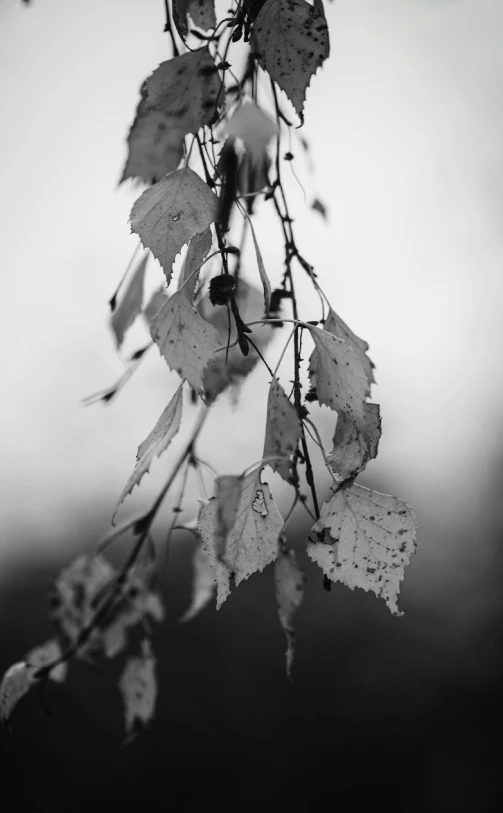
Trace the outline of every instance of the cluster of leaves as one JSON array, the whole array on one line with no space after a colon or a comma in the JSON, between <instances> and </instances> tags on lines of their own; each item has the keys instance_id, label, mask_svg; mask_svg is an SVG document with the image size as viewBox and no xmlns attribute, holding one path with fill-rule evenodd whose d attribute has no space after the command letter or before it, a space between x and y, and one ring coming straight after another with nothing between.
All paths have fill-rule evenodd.
<instances>
[{"instance_id":1,"label":"cluster of leaves","mask_svg":"<svg viewBox=\"0 0 503 813\"><path fill-rule=\"evenodd\" d=\"M111 326L119 349L134 320L143 315L152 340L133 354L120 381L89 400L109 401L121 388L152 346L156 346L169 367L180 375L180 384L153 428L138 449L136 465L121 494L113 516L156 459L167 450L183 421L185 387L201 407L188 441L158 497L146 513L111 530L94 556L80 557L59 575L50 601L56 637L30 653L7 672L0 687L0 718L7 720L20 697L45 679L63 681L70 658L116 657L125 649L132 626L142 630L138 656L127 659L119 685L124 700L127 735L153 715L156 693L155 660L149 640L151 620L162 621L163 607L153 585L155 570L151 529L159 508L177 478L182 486L167 541L177 527L195 533L193 597L182 621L191 619L216 595L217 609L227 600L233 587L274 562L278 615L287 639L286 664L290 676L295 648L293 621L304 595L305 575L294 551L287 543L287 523L298 504L314 519L306 555L321 568L327 588L334 582L375 592L396 615L400 583L415 547L416 523L411 510L402 500L366 489L353 481L376 455L381 433L380 406L369 401L374 369L367 346L330 306L312 267L297 247L281 174L282 144L292 125L280 106L287 101L302 125L306 91L313 75L329 54L329 36L322 0L237 0L226 18L217 23L213 0L173 0L167 7L166 29L172 40L173 56L146 78L128 139L128 154L122 177L147 185L131 210L131 228L143 245L143 258L133 260L111 301ZM271 376L262 460L242 472L215 477L214 496L203 503L196 521L183 525L179 520L189 468L202 466L194 448L208 412L225 389L236 388L261 360ZM279 286L273 291L252 222L255 205L272 207L284 234L285 270ZM300 320L294 282L294 266L308 275L321 301L321 319ZM309 451L308 435L320 447L333 493L320 509ZM288 516L282 518L263 473L266 464L294 489L294 501ZM333 449L327 454L308 410L314 400L334 411ZM119 573L101 555L104 545L131 531L134 546ZM242 248L247 232L252 233L260 288L242 280ZM145 276L150 255L159 262L165 282L144 304ZM266 360L270 340L287 322L293 326L274 371ZM293 347L293 387L288 394L277 372L289 347ZM308 368L310 390L302 397L302 342L313 343ZM232 47L240 41L246 55L240 79L229 61ZM268 97L274 115L257 102L259 87L261 99ZM311 207L325 216L325 206L315 199ZM230 240L241 227L241 249ZM291 306L291 317L282 312L284 301ZM183 253L183 262L178 274L177 259ZM302 492L304 475L310 494ZM292 161L290 148L283 158Z\"/></svg>"}]
</instances>

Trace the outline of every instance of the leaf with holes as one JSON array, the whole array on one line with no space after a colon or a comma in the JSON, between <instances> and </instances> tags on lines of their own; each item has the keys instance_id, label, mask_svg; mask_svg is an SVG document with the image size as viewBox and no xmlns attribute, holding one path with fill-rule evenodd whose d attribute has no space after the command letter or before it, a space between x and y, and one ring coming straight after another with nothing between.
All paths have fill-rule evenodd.
<instances>
[{"instance_id":1,"label":"leaf with holes","mask_svg":"<svg viewBox=\"0 0 503 813\"><path fill-rule=\"evenodd\" d=\"M343 412L338 415L334 439L334 448L327 457L327 461L334 473L337 480L341 482L355 478L365 467L369 461L377 456L378 446L381 435L381 425L379 404L366 403L364 407L365 417L365 430L359 430Z\"/></svg>"},{"instance_id":2,"label":"leaf with holes","mask_svg":"<svg viewBox=\"0 0 503 813\"><path fill-rule=\"evenodd\" d=\"M219 544L217 514L217 500L213 497L201 510L198 521L198 530L201 536L204 548L209 558L215 573L217 585L217 609L221 606L230 593L231 579L237 585L254 573L262 570L269 564L275 560L278 552L278 540L283 527L283 520L272 497L268 484L261 482L260 474L262 469L259 467L242 478L242 487L234 524L232 530L228 533L223 561L218 561L218 548Z\"/></svg>"},{"instance_id":3,"label":"leaf with holes","mask_svg":"<svg viewBox=\"0 0 503 813\"><path fill-rule=\"evenodd\" d=\"M176 27L182 38L186 37L188 29L187 20L187 15L189 15L196 26L206 31L216 26L215 4L213 0L173 0L173 17Z\"/></svg>"},{"instance_id":4,"label":"leaf with holes","mask_svg":"<svg viewBox=\"0 0 503 813\"><path fill-rule=\"evenodd\" d=\"M189 166L172 173L152 187L146 190L135 203L131 212L131 231L139 235L144 246L150 249L163 268L169 285L171 279L173 263L178 253L195 235L205 231L216 218L218 203L218 198L204 181Z\"/></svg>"},{"instance_id":5,"label":"leaf with holes","mask_svg":"<svg viewBox=\"0 0 503 813\"><path fill-rule=\"evenodd\" d=\"M329 54L329 35L323 7L322 0L315 0L314 7L304 0L266 0L256 18L253 28L256 40L256 49L260 54L259 63L262 67L287 95L302 121L306 91L312 77Z\"/></svg>"},{"instance_id":6,"label":"leaf with holes","mask_svg":"<svg viewBox=\"0 0 503 813\"><path fill-rule=\"evenodd\" d=\"M176 129L184 135L191 133L195 134L202 126L211 124L223 99L223 85L214 61L207 46L195 51L191 51L163 62L146 80L144 86L147 107L163 114L176 124Z\"/></svg>"},{"instance_id":7,"label":"leaf with holes","mask_svg":"<svg viewBox=\"0 0 503 813\"><path fill-rule=\"evenodd\" d=\"M127 138L128 150L128 155L121 179L121 183L130 178L137 178L148 184L153 184L159 181L167 174L177 169L183 155L184 137L183 129L179 128L177 118L149 108L146 99L145 85L142 89L142 96L138 105L134 120Z\"/></svg>"},{"instance_id":8,"label":"leaf with holes","mask_svg":"<svg viewBox=\"0 0 503 813\"><path fill-rule=\"evenodd\" d=\"M290 679L295 653L295 632L293 624L294 617L303 600L306 577L302 569L299 565L294 551L290 549L286 551L280 550L275 565L275 586L276 600L280 621L287 639L286 662L287 675Z\"/></svg>"},{"instance_id":9,"label":"leaf with holes","mask_svg":"<svg viewBox=\"0 0 503 813\"><path fill-rule=\"evenodd\" d=\"M115 519L120 506L124 500L131 492L135 485L139 485L144 474L148 472L154 458L159 457L169 446L180 427L182 415L183 397L183 382L182 382L167 406L163 411L156 424L144 441L138 446L136 465L125 486L118 500L112 519L112 524L115 524Z\"/></svg>"},{"instance_id":10,"label":"leaf with holes","mask_svg":"<svg viewBox=\"0 0 503 813\"><path fill-rule=\"evenodd\" d=\"M355 352L358 358L359 363L364 370L368 381L369 386L375 382L373 371L375 366L367 355L369 347L368 343L354 334L345 322L330 308L329 313L324 325L324 330L348 343Z\"/></svg>"},{"instance_id":11,"label":"leaf with holes","mask_svg":"<svg viewBox=\"0 0 503 813\"><path fill-rule=\"evenodd\" d=\"M180 277L179 282L179 289L183 287L182 291L184 296L192 303L199 276L198 270L209 253L212 245L212 237L211 230L208 228L203 232L194 236L190 241ZM190 279L185 286L185 282Z\"/></svg>"},{"instance_id":12,"label":"leaf with holes","mask_svg":"<svg viewBox=\"0 0 503 813\"><path fill-rule=\"evenodd\" d=\"M171 369L176 370L183 379L188 381L197 392L202 391L203 373L208 363L214 356L215 351L220 345L220 338L217 330L200 316L180 291L170 298L153 319L151 325L151 335Z\"/></svg>"},{"instance_id":13,"label":"leaf with holes","mask_svg":"<svg viewBox=\"0 0 503 813\"><path fill-rule=\"evenodd\" d=\"M121 347L125 334L136 318L142 312L143 300L144 280L146 267L148 259L148 254L146 254L139 264L132 276L118 304L111 317L111 326L116 338L117 348Z\"/></svg>"},{"instance_id":14,"label":"leaf with holes","mask_svg":"<svg viewBox=\"0 0 503 813\"><path fill-rule=\"evenodd\" d=\"M187 622L196 616L211 600L216 590L215 575L210 560L201 543L198 543L195 549L192 562L193 573L192 596L190 606L180 619L180 622Z\"/></svg>"},{"instance_id":15,"label":"leaf with holes","mask_svg":"<svg viewBox=\"0 0 503 813\"><path fill-rule=\"evenodd\" d=\"M309 373L312 386L316 389L319 402L344 415L363 432L365 427L365 402L370 390L366 373L357 354L347 342L317 327L308 325L315 344L315 349L311 355Z\"/></svg>"},{"instance_id":16,"label":"leaf with holes","mask_svg":"<svg viewBox=\"0 0 503 813\"><path fill-rule=\"evenodd\" d=\"M382 597L393 614L401 615L396 604L405 566L409 564L411 555L415 552L417 525L412 509L404 502L392 496L380 493L355 485L337 492L329 501L324 503L319 520L312 530L324 535L324 542L308 543L307 551L310 558L320 566L326 576L334 582L340 581L352 589L358 587Z\"/></svg>"},{"instance_id":17,"label":"leaf with holes","mask_svg":"<svg viewBox=\"0 0 503 813\"><path fill-rule=\"evenodd\" d=\"M263 454L264 459L272 456L289 457L293 455L297 447L298 441L301 435L301 423L296 411L276 378L274 378L270 386L268 399L265 440ZM272 469L276 471L287 481L292 477L292 465L285 460L274 460L267 463Z\"/></svg>"},{"instance_id":18,"label":"leaf with holes","mask_svg":"<svg viewBox=\"0 0 503 813\"><path fill-rule=\"evenodd\" d=\"M124 670L119 680L119 689L123 699L125 710L125 722L126 732L131 735L138 724L147 725L153 717L157 694L156 667L156 661L147 638L142 641L142 651L140 657L132 657L127 660Z\"/></svg>"}]
</instances>

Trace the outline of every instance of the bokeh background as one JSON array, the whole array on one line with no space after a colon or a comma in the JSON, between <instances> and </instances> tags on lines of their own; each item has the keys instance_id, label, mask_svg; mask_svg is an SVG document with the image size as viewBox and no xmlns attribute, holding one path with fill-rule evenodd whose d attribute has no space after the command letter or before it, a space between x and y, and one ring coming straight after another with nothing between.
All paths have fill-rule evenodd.
<instances>
[{"instance_id":1,"label":"bokeh background","mask_svg":"<svg viewBox=\"0 0 503 813\"><path fill-rule=\"evenodd\" d=\"M168 619L155 633L161 687L153 726L126 749L121 749L123 711L115 685L121 664L94 671L76 665L67 684L47 689L50 719L35 692L15 712L12 735L1 732L2 779L26 810L81 810L100 802L150 801L158 809L256 809L257 805L295 810L318 804L385 805L404 811L492 811L498 796L501 683L502 473L502 259L503 4L496 0L340 0L326 6L332 54L308 90L304 134L311 146L308 162L294 137L295 169L309 201L318 196L328 206L329 222L305 210L303 191L291 175L288 182L299 243L339 314L370 343L378 383L372 393L384 416L380 453L360 482L413 504L420 525L419 546L401 589L402 619L393 618L375 597L338 586L325 593L318 570L306 562L309 592L298 616L298 647L293 686L284 677L284 639L276 616L271 572L251 578L217 613L212 607L186 626L176 623L189 601L192 540L179 536L163 584ZM108 529L112 508L134 464L136 450L166 404L177 382L157 353L151 353L117 399L106 406L82 407L81 398L112 383L124 370L108 325L107 303L137 244L126 222L138 189L117 186L125 157L125 140L143 79L170 54L162 0L34 0L28 8L15 0L0 0L0 147L1 299L0 672L51 633L47 612L47 586L77 551L86 550ZM199 449L222 473L237 472L261 457L268 376L258 368L244 385L238 405L224 395ZM278 282L282 271L281 250L264 208L256 226L270 277ZM125 505L121 516L148 504L170 467L169 453ZM317 302L299 277L305 318L318 318ZM281 508L287 508L291 496L276 477L268 478ZM327 409L315 413L328 444L334 427ZM293 523L300 551L309 526L300 513ZM127 350L136 348L147 334L137 325ZM152 262L148 284L154 289L162 277ZM192 489L186 518L196 511L198 492ZM256 282L251 255L246 278ZM328 485L318 464L319 490ZM270 349L277 359L283 335ZM167 510L156 527L159 543Z\"/></svg>"}]
</instances>

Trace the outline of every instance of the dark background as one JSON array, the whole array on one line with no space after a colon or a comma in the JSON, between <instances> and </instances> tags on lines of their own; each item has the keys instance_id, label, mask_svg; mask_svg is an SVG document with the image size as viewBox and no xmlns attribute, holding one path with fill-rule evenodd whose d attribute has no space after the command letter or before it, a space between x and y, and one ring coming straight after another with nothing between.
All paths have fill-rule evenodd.
<instances>
[{"instance_id":1,"label":"dark background","mask_svg":"<svg viewBox=\"0 0 503 813\"><path fill-rule=\"evenodd\" d=\"M400 604L406 615L395 619L375 596L336 585L329 594L323 589L320 570L303 560L308 572L307 595L297 618L297 656L291 685L284 671L284 640L274 605L272 568L240 585L217 614L212 606L188 624L176 624L189 602L191 540L182 536L174 549L164 590L168 620L155 628L154 645L158 660L159 693L155 720L132 744L123 749L123 710L116 684L124 659L98 664L96 670L75 662L64 685L50 684L44 694L50 718L36 690L21 701L12 718L12 734L2 731L2 794L11 788L11 799L28 810L89 810L94 802L155 802L154 809L195 810L210 806L226 810L254 810L258 807L303 810L310 805L371 805L407 811L489 811L496 809L500 774L501 620L501 526L497 502L497 482L487 488L478 526L430 528L425 516L418 553L407 572ZM58 571L57 562L49 568L34 557L13 575L0 596L0 666L2 670L52 634L47 619L47 587ZM89 550L100 517L81 517L61 548ZM447 550L451 533L456 534L453 556L436 561L423 554L432 543ZM476 546L474 565L455 571ZM299 520L299 543L307 529Z\"/></svg>"}]
</instances>

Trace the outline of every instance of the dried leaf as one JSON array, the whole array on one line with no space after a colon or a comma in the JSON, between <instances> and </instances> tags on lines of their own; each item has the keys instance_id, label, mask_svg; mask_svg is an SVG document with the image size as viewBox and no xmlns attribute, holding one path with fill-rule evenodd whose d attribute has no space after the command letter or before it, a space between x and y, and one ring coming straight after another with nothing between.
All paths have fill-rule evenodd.
<instances>
[{"instance_id":1,"label":"dried leaf","mask_svg":"<svg viewBox=\"0 0 503 813\"><path fill-rule=\"evenodd\" d=\"M285 552L281 550L275 563L275 579L276 599L279 617L287 639L286 662L286 670L290 679L295 653L295 633L293 623L294 617L303 599L306 578L304 573L299 565L294 551L290 549Z\"/></svg>"},{"instance_id":2,"label":"dried leaf","mask_svg":"<svg viewBox=\"0 0 503 813\"><path fill-rule=\"evenodd\" d=\"M342 482L348 479L354 479L365 467L369 460L377 456L378 446L381 435L381 425L379 405L366 403L364 407L365 417L365 429L360 431L344 413L338 415L334 439L334 446L332 452L326 457L337 479Z\"/></svg>"},{"instance_id":3,"label":"dried leaf","mask_svg":"<svg viewBox=\"0 0 503 813\"><path fill-rule=\"evenodd\" d=\"M155 671L156 667L156 660L152 653L149 641L145 639L142 643L142 656L129 658L126 663L124 670L119 680L119 687L125 706L125 726L127 734L132 734L138 722L144 725L148 724L153 717L157 694L157 684Z\"/></svg>"},{"instance_id":4,"label":"dried leaf","mask_svg":"<svg viewBox=\"0 0 503 813\"><path fill-rule=\"evenodd\" d=\"M209 253L212 245L212 236L210 228L194 236L190 241L182 271L180 275L179 286L179 290L183 286L186 280L194 274L191 279L183 289L183 295L192 303L199 277L199 273L194 273L197 268L199 268Z\"/></svg>"},{"instance_id":5,"label":"dried leaf","mask_svg":"<svg viewBox=\"0 0 503 813\"><path fill-rule=\"evenodd\" d=\"M136 465L123 490L116 505L112 519L113 525L119 508L126 496L130 494L135 485L139 485L143 476L149 469L153 459L160 456L168 447L179 429L182 417L183 395L183 382L182 382L167 406L163 411L155 426L138 448Z\"/></svg>"},{"instance_id":6,"label":"dried leaf","mask_svg":"<svg viewBox=\"0 0 503 813\"><path fill-rule=\"evenodd\" d=\"M184 131L179 126L178 117L168 116L163 113L149 108L146 98L145 85L142 89L142 94L131 129L128 135L128 155L121 179L121 183L129 178L138 178L148 184L153 184L159 181L167 174L177 169L183 155L184 137Z\"/></svg>"},{"instance_id":7,"label":"dried leaf","mask_svg":"<svg viewBox=\"0 0 503 813\"><path fill-rule=\"evenodd\" d=\"M201 510L198 522L198 530L201 535L204 549L208 555L216 576L217 586L217 608L220 607L230 593L230 585L231 579L235 581L236 586L255 572L261 571L276 558L278 550L278 539L283 527L283 520L273 499L268 485L260 480L261 467L243 477L242 488L234 525L227 538L224 562L218 561L218 543L217 500L213 497Z\"/></svg>"},{"instance_id":8,"label":"dried leaf","mask_svg":"<svg viewBox=\"0 0 503 813\"><path fill-rule=\"evenodd\" d=\"M230 347L227 358L224 351L217 353L209 363L204 372L203 379L206 402L211 404L220 393L230 386L236 387L255 367L259 358L255 349L250 347L248 356L243 355L238 345ZM242 318L244 322L254 321L263 317L263 296L256 288L240 280L235 298ZM212 306L209 297L205 297L198 303L198 309L202 316L219 331L220 346L227 346L228 336L228 316L226 308ZM274 330L270 324L254 325L252 336L254 342L262 353L272 337ZM232 320L230 341L231 346L236 339L236 329Z\"/></svg>"},{"instance_id":9,"label":"dried leaf","mask_svg":"<svg viewBox=\"0 0 503 813\"><path fill-rule=\"evenodd\" d=\"M273 456L289 457L294 454L301 434L301 423L296 411L276 378L274 378L270 386L268 401L265 439L263 455L264 459ZM292 472L291 464L284 460L268 461L269 466L280 474L287 481L291 478Z\"/></svg>"},{"instance_id":10,"label":"dried leaf","mask_svg":"<svg viewBox=\"0 0 503 813\"><path fill-rule=\"evenodd\" d=\"M255 20L254 29L257 44L256 48L260 53L259 64L285 92L294 106L297 113L303 122L303 109L307 88L313 75L329 54L329 40L328 29L321 0L315 0L314 7L304 0L266 0Z\"/></svg>"},{"instance_id":11,"label":"dried leaf","mask_svg":"<svg viewBox=\"0 0 503 813\"><path fill-rule=\"evenodd\" d=\"M181 292L177 292L165 304L151 322L151 335L171 369L176 370L198 393L203 389L203 373L209 361L213 359L215 351L221 343L218 331L197 313L194 308Z\"/></svg>"},{"instance_id":12,"label":"dried leaf","mask_svg":"<svg viewBox=\"0 0 503 813\"><path fill-rule=\"evenodd\" d=\"M42 644L32 649L25 657L25 663L34 671L46 666L60 658L62 653L61 647L59 643L56 639L51 639ZM49 674L49 678L58 683L63 682L67 676L68 666L66 662L62 662L53 668Z\"/></svg>"},{"instance_id":13,"label":"dried leaf","mask_svg":"<svg viewBox=\"0 0 503 813\"><path fill-rule=\"evenodd\" d=\"M252 102L246 102L241 105L233 115L226 125L227 136L238 137L242 140L248 156L253 164L262 165L266 154L268 144L278 131L278 127L275 121L260 108Z\"/></svg>"},{"instance_id":14,"label":"dried leaf","mask_svg":"<svg viewBox=\"0 0 503 813\"><path fill-rule=\"evenodd\" d=\"M328 406L339 413L343 413L363 432L365 427L365 401L370 392L368 380L360 359L350 344L326 331L310 325L309 329L315 343L315 349L311 357L309 373L312 386L316 389L319 402Z\"/></svg>"},{"instance_id":15,"label":"dried leaf","mask_svg":"<svg viewBox=\"0 0 503 813\"><path fill-rule=\"evenodd\" d=\"M187 622L196 616L209 602L213 597L216 587L214 571L209 558L202 545L199 542L194 551L193 560L193 576L192 597L190 606L180 619L180 622Z\"/></svg>"},{"instance_id":16,"label":"dried leaf","mask_svg":"<svg viewBox=\"0 0 503 813\"><path fill-rule=\"evenodd\" d=\"M191 133L195 134L202 126L211 124L215 117L218 107L223 99L222 82L215 64L207 46L197 50L191 51L163 62L147 79L144 86L147 107L169 117L176 125L177 129L184 135Z\"/></svg>"},{"instance_id":17,"label":"dried leaf","mask_svg":"<svg viewBox=\"0 0 503 813\"><path fill-rule=\"evenodd\" d=\"M141 313L143 304L143 295L145 271L148 259L148 254L146 254L139 264L122 295L118 305L111 316L111 326L115 335L118 349L122 344L125 334L136 318Z\"/></svg>"},{"instance_id":18,"label":"dried leaf","mask_svg":"<svg viewBox=\"0 0 503 813\"><path fill-rule=\"evenodd\" d=\"M325 330L346 342L350 345L357 355L360 364L364 370L368 381L369 386L376 381L372 372L375 366L367 355L369 347L368 343L354 334L345 322L330 308L329 313L324 325Z\"/></svg>"},{"instance_id":19,"label":"dried leaf","mask_svg":"<svg viewBox=\"0 0 503 813\"><path fill-rule=\"evenodd\" d=\"M173 0L173 18L178 31L183 39L187 34L187 15L190 15L195 25L204 30L208 30L215 27L216 20L214 0Z\"/></svg>"},{"instance_id":20,"label":"dried leaf","mask_svg":"<svg viewBox=\"0 0 503 813\"><path fill-rule=\"evenodd\" d=\"M0 684L0 719L4 724L8 722L13 711L19 701L31 688L37 681L33 678L31 669L25 662L19 662L12 665L4 675Z\"/></svg>"},{"instance_id":21,"label":"dried leaf","mask_svg":"<svg viewBox=\"0 0 503 813\"><path fill-rule=\"evenodd\" d=\"M172 273L172 267L176 257L184 245L196 235L206 230L215 219L218 208L218 198L204 181L190 167L185 167L172 173L152 187L146 190L135 203L131 212L131 230L138 234L144 246L150 249L155 257L160 261L169 284Z\"/></svg>"},{"instance_id":22,"label":"dried leaf","mask_svg":"<svg viewBox=\"0 0 503 813\"><path fill-rule=\"evenodd\" d=\"M320 518L313 528L314 532L325 533L325 541L308 544L307 552L310 558L320 566L326 576L334 582L342 582L352 589L358 587L382 597L393 614L398 615L397 599L405 568L409 563L411 555L415 552L417 524L411 508L404 502L392 496L379 493L356 485L338 491L328 502L323 504Z\"/></svg>"},{"instance_id":23,"label":"dried leaf","mask_svg":"<svg viewBox=\"0 0 503 813\"><path fill-rule=\"evenodd\" d=\"M263 261L260 249L257 241L254 227L250 220L250 226L254 243L258 268L263 287L264 295L264 314L267 314L270 306L271 290L271 286Z\"/></svg>"}]
</instances>

